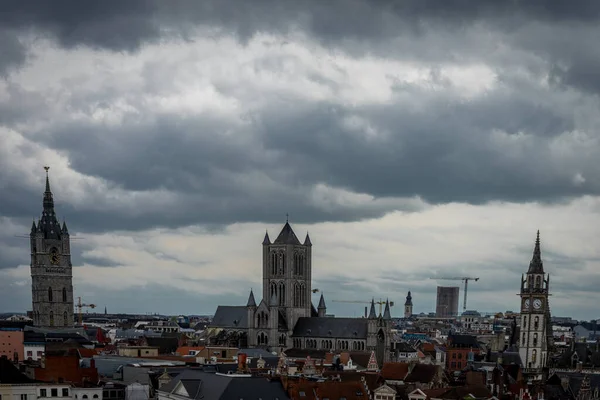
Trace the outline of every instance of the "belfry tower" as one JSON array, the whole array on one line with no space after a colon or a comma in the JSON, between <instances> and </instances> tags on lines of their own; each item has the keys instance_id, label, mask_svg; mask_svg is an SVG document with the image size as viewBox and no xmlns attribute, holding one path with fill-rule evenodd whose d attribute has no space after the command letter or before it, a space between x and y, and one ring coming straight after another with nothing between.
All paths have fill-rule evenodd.
<instances>
[{"instance_id":1,"label":"belfry tower","mask_svg":"<svg viewBox=\"0 0 600 400\"><path fill-rule=\"evenodd\" d=\"M552 332L550 324L549 291L549 275L545 274L541 257L540 238L538 230L532 259L527 273L522 276L520 295L521 299L521 320L519 344L519 352L524 368L524 374L533 380L541 380L543 369L547 367L548 350L552 343Z\"/></svg>"},{"instance_id":2,"label":"belfry tower","mask_svg":"<svg viewBox=\"0 0 600 400\"><path fill-rule=\"evenodd\" d=\"M44 167L46 171L46 186L43 198L43 208L42 215L36 226L35 220L32 226L30 236L31 259L32 295L33 317L34 325L46 327L73 327L74 319L72 273L72 268L70 252L70 239L68 230L65 221L61 227L55 213L53 197L50 187L48 172L49 167Z\"/></svg>"}]
</instances>

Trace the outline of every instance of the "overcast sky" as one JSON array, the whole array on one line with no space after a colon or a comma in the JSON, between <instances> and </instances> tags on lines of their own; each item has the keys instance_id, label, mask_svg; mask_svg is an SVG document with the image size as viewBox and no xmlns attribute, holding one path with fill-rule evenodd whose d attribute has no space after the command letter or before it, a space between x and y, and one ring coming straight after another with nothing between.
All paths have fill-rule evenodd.
<instances>
[{"instance_id":1,"label":"overcast sky","mask_svg":"<svg viewBox=\"0 0 600 400\"><path fill-rule=\"evenodd\" d=\"M411 289L416 312L434 310L436 285L457 285L461 282L431 280L430 276L477 276L481 281L470 284L469 307L485 311L517 310L520 275L528 269L537 229L541 231L543 261L551 276L552 314L596 319L600 282L600 134L600 2L556 0L499 1L397 0L281 1L277 0L137 1L6 1L0 10L0 311L24 311L31 308L28 241L15 236L28 234L32 219L41 216L45 164L49 166L57 213L79 239L72 241L75 295L112 312L213 313L217 304L244 305L251 287L261 292L261 244L265 230L276 237L288 214L293 227L300 238L309 230L313 244L313 286L324 292L329 313L360 316L363 305L331 301L388 298L401 305ZM399 317L403 308L395 306L391 312Z\"/></svg>"}]
</instances>

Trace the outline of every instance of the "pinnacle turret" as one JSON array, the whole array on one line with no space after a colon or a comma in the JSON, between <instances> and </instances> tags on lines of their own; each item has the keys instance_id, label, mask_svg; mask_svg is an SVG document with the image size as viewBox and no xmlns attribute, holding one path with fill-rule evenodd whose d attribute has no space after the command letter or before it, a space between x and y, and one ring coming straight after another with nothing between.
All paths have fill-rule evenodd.
<instances>
[{"instance_id":1,"label":"pinnacle turret","mask_svg":"<svg viewBox=\"0 0 600 400\"><path fill-rule=\"evenodd\" d=\"M389 320L391 319L391 315L390 306L389 300L386 300L384 312L383 317L383 319Z\"/></svg>"},{"instance_id":2,"label":"pinnacle turret","mask_svg":"<svg viewBox=\"0 0 600 400\"><path fill-rule=\"evenodd\" d=\"M35 235L37 228L36 229L35 219L32 223L31 231L31 235Z\"/></svg>"},{"instance_id":3,"label":"pinnacle turret","mask_svg":"<svg viewBox=\"0 0 600 400\"><path fill-rule=\"evenodd\" d=\"M248 299L247 306L248 307L256 307L256 302L254 296L252 288Z\"/></svg>"},{"instance_id":4,"label":"pinnacle turret","mask_svg":"<svg viewBox=\"0 0 600 400\"><path fill-rule=\"evenodd\" d=\"M268 233L268 231L266 231L265 234L262 244L265 245L270 245L271 243Z\"/></svg>"},{"instance_id":5,"label":"pinnacle turret","mask_svg":"<svg viewBox=\"0 0 600 400\"><path fill-rule=\"evenodd\" d=\"M377 318L376 312L375 309L375 303L373 298L371 303L370 310L368 317L369 319L373 319Z\"/></svg>"},{"instance_id":6,"label":"pinnacle turret","mask_svg":"<svg viewBox=\"0 0 600 400\"><path fill-rule=\"evenodd\" d=\"M405 306L412 306L412 299L411 292L409 291L407 296L406 299Z\"/></svg>"},{"instance_id":7,"label":"pinnacle turret","mask_svg":"<svg viewBox=\"0 0 600 400\"><path fill-rule=\"evenodd\" d=\"M67 222L63 221L62 230L62 234L65 235L69 235L69 234L66 223Z\"/></svg>"},{"instance_id":8,"label":"pinnacle turret","mask_svg":"<svg viewBox=\"0 0 600 400\"><path fill-rule=\"evenodd\" d=\"M539 230L538 230L532 258L528 270L528 274L544 274L543 263L541 257L540 234Z\"/></svg>"},{"instance_id":9,"label":"pinnacle turret","mask_svg":"<svg viewBox=\"0 0 600 400\"><path fill-rule=\"evenodd\" d=\"M308 232L307 231L306 237L304 243L305 246L312 246L312 243L309 236Z\"/></svg>"}]
</instances>

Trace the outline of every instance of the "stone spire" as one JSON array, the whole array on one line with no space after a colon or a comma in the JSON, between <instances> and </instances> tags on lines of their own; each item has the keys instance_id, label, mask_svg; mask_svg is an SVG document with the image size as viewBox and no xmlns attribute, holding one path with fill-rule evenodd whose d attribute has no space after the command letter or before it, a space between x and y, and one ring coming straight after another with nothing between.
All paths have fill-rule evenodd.
<instances>
[{"instance_id":1,"label":"stone spire","mask_svg":"<svg viewBox=\"0 0 600 400\"><path fill-rule=\"evenodd\" d=\"M544 274L543 264L541 259L540 238L540 234L538 229L537 236L533 253L533 256L529 266L528 274Z\"/></svg>"},{"instance_id":2,"label":"stone spire","mask_svg":"<svg viewBox=\"0 0 600 400\"><path fill-rule=\"evenodd\" d=\"M318 306L318 316L321 317L325 317L326 315L326 306L324 298L324 296L321 292L321 294Z\"/></svg>"},{"instance_id":3,"label":"stone spire","mask_svg":"<svg viewBox=\"0 0 600 400\"><path fill-rule=\"evenodd\" d=\"M412 299L411 292L409 291L407 296L406 299L405 306L412 306Z\"/></svg>"},{"instance_id":4,"label":"stone spire","mask_svg":"<svg viewBox=\"0 0 600 400\"><path fill-rule=\"evenodd\" d=\"M304 242L304 246L312 246L312 243L309 236L308 232L307 231L306 237Z\"/></svg>"},{"instance_id":5,"label":"stone spire","mask_svg":"<svg viewBox=\"0 0 600 400\"><path fill-rule=\"evenodd\" d=\"M385 307L383 315L383 319L390 320L391 318L390 305L389 300L386 299Z\"/></svg>"},{"instance_id":6,"label":"stone spire","mask_svg":"<svg viewBox=\"0 0 600 400\"><path fill-rule=\"evenodd\" d=\"M292 229L289 223L290 222L286 222L280 233L274 242L274 244L283 244L302 245Z\"/></svg>"},{"instance_id":7,"label":"stone spire","mask_svg":"<svg viewBox=\"0 0 600 400\"><path fill-rule=\"evenodd\" d=\"M44 168L46 172L46 185L43 200L43 209L42 216L39 227L44 234L45 239L60 239L61 229L55 213L54 207L53 196L50 187L48 171L50 167L46 166Z\"/></svg>"},{"instance_id":8,"label":"stone spire","mask_svg":"<svg viewBox=\"0 0 600 400\"><path fill-rule=\"evenodd\" d=\"M36 227L35 220L33 220L31 230L31 234L32 236L35 235L36 231L37 231Z\"/></svg>"},{"instance_id":9,"label":"stone spire","mask_svg":"<svg viewBox=\"0 0 600 400\"><path fill-rule=\"evenodd\" d=\"M373 298L371 303L370 310L368 317L369 319L373 319L377 318L376 312L375 309L375 305L374 298Z\"/></svg>"},{"instance_id":10,"label":"stone spire","mask_svg":"<svg viewBox=\"0 0 600 400\"><path fill-rule=\"evenodd\" d=\"M256 307L256 302L254 296L252 288L247 302L247 307Z\"/></svg>"},{"instance_id":11,"label":"stone spire","mask_svg":"<svg viewBox=\"0 0 600 400\"><path fill-rule=\"evenodd\" d=\"M268 231L266 231L263 242L261 243L264 245L270 245L271 243L268 233Z\"/></svg>"},{"instance_id":12,"label":"stone spire","mask_svg":"<svg viewBox=\"0 0 600 400\"><path fill-rule=\"evenodd\" d=\"M67 222L63 221L62 229L62 233L63 235L67 235L68 236L69 234L66 223Z\"/></svg>"}]
</instances>

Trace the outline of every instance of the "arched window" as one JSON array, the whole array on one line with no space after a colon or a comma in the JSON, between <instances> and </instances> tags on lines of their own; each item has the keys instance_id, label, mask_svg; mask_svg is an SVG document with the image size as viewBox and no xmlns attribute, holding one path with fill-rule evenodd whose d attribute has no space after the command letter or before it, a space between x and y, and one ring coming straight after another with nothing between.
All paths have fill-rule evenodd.
<instances>
[{"instance_id":1,"label":"arched window","mask_svg":"<svg viewBox=\"0 0 600 400\"><path fill-rule=\"evenodd\" d=\"M66 288L63 288L62 291L62 300L63 302L67 302L67 292Z\"/></svg>"},{"instance_id":2,"label":"arched window","mask_svg":"<svg viewBox=\"0 0 600 400\"><path fill-rule=\"evenodd\" d=\"M276 252L272 251L270 255L270 259L271 275L276 275L277 271L277 256Z\"/></svg>"},{"instance_id":3,"label":"arched window","mask_svg":"<svg viewBox=\"0 0 600 400\"><path fill-rule=\"evenodd\" d=\"M54 326L54 315L53 311L50 311L49 316L49 324L50 326Z\"/></svg>"},{"instance_id":4,"label":"arched window","mask_svg":"<svg viewBox=\"0 0 600 400\"><path fill-rule=\"evenodd\" d=\"M68 319L68 315L67 311L64 311L63 316L63 324L65 327L69 326Z\"/></svg>"},{"instance_id":5,"label":"arched window","mask_svg":"<svg viewBox=\"0 0 600 400\"><path fill-rule=\"evenodd\" d=\"M522 338L522 345L525 346L526 344L526 333L523 333Z\"/></svg>"},{"instance_id":6,"label":"arched window","mask_svg":"<svg viewBox=\"0 0 600 400\"><path fill-rule=\"evenodd\" d=\"M536 277L536 282L535 287L537 288L541 288L541 277L539 276Z\"/></svg>"},{"instance_id":7,"label":"arched window","mask_svg":"<svg viewBox=\"0 0 600 400\"><path fill-rule=\"evenodd\" d=\"M279 254L279 265L278 274L281 275L285 275L285 274L286 254L282 252L282 253Z\"/></svg>"},{"instance_id":8,"label":"arched window","mask_svg":"<svg viewBox=\"0 0 600 400\"><path fill-rule=\"evenodd\" d=\"M537 330L539 325L539 318L537 315L534 320L534 329Z\"/></svg>"},{"instance_id":9,"label":"arched window","mask_svg":"<svg viewBox=\"0 0 600 400\"><path fill-rule=\"evenodd\" d=\"M535 363L537 358L537 351L535 348L532 352L532 362Z\"/></svg>"},{"instance_id":10,"label":"arched window","mask_svg":"<svg viewBox=\"0 0 600 400\"><path fill-rule=\"evenodd\" d=\"M538 335L539 334L535 333L533 339L533 346L536 347L537 345L538 339Z\"/></svg>"},{"instance_id":11,"label":"arched window","mask_svg":"<svg viewBox=\"0 0 600 400\"><path fill-rule=\"evenodd\" d=\"M82 399L87 399L88 398L87 394L84 394L82 397Z\"/></svg>"},{"instance_id":12,"label":"arched window","mask_svg":"<svg viewBox=\"0 0 600 400\"><path fill-rule=\"evenodd\" d=\"M286 298L285 287L285 283L281 282L279 284L278 290L279 288L278 298L280 307L281 306L285 306L286 304L285 302Z\"/></svg>"},{"instance_id":13,"label":"arched window","mask_svg":"<svg viewBox=\"0 0 600 400\"><path fill-rule=\"evenodd\" d=\"M49 302L52 302L53 300L53 294L52 289L50 286L48 289L48 298Z\"/></svg>"},{"instance_id":14,"label":"arched window","mask_svg":"<svg viewBox=\"0 0 600 400\"><path fill-rule=\"evenodd\" d=\"M96 394L94 394L93 397L94 399L98 399L98 395Z\"/></svg>"},{"instance_id":15,"label":"arched window","mask_svg":"<svg viewBox=\"0 0 600 400\"><path fill-rule=\"evenodd\" d=\"M527 316L524 316L523 319L523 329L526 329L527 327Z\"/></svg>"}]
</instances>

